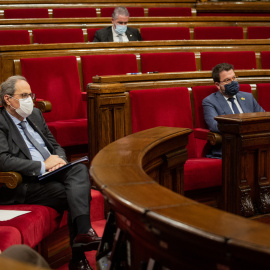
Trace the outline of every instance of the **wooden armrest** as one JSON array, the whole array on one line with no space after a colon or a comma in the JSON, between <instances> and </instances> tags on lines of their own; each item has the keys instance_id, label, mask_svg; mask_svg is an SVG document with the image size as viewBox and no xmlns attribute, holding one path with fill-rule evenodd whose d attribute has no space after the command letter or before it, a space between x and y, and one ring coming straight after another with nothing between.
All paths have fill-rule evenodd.
<instances>
[{"instance_id":1,"label":"wooden armrest","mask_svg":"<svg viewBox=\"0 0 270 270\"><path fill-rule=\"evenodd\" d=\"M52 107L52 105L50 101L44 100L36 100L35 103L36 107L41 110L42 113L49 112L51 111Z\"/></svg>"},{"instance_id":2,"label":"wooden armrest","mask_svg":"<svg viewBox=\"0 0 270 270\"><path fill-rule=\"evenodd\" d=\"M207 135L207 141L209 141L211 145L217 145L222 143L222 138L221 134L212 132L209 132Z\"/></svg>"},{"instance_id":3,"label":"wooden armrest","mask_svg":"<svg viewBox=\"0 0 270 270\"><path fill-rule=\"evenodd\" d=\"M12 189L16 188L18 184L22 182L22 177L20 173L14 172L0 172L0 183L1 183L5 184L8 188Z\"/></svg>"}]
</instances>

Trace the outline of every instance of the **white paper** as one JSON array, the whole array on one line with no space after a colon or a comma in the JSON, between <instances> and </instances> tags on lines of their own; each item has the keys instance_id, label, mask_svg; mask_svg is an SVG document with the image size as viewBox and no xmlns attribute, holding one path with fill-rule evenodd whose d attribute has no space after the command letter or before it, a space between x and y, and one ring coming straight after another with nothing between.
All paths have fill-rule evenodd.
<instances>
[{"instance_id":1,"label":"white paper","mask_svg":"<svg viewBox=\"0 0 270 270\"><path fill-rule=\"evenodd\" d=\"M0 210L0 221L5 221L10 220L18 216L31 212L32 211L26 211L10 210Z\"/></svg>"}]
</instances>

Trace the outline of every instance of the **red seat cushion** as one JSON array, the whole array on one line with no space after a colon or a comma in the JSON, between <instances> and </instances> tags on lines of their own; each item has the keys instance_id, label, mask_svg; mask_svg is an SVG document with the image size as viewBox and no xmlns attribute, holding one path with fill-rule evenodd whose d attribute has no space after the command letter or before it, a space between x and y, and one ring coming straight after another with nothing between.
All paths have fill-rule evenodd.
<instances>
[{"instance_id":1,"label":"red seat cushion","mask_svg":"<svg viewBox=\"0 0 270 270\"><path fill-rule=\"evenodd\" d=\"M270 83L263 83L261 84L257 84L257 88L258 102L263 109L267 111L270 111L270 102L269 104L270 96Z\"/></svg>"},{"instance_id":2,"label":"red seat cushion","mask_svg":"<svg viewBox=\"0 0 270 270\"><path fill-rule=\"evenodd\" d=\"M192 158L187 160L184 166L184 191L199 189L212 187L217 186L221 186L222 182L222 159L202 158Z\"/></svg>"},{"instance_id":3,"label":"red seat cushion","mask_svg":"<svg viewBox=\"0 0 270 270\"><path fill-rule=\"evenodd\" d=\"M187 7L149 7L148 12L148 16L151 17L160 17L185 16L192 16L191 8Z\"/></svg>"},{"instance_id":4,"label":"red seat cushion","mask_svg":"<svg viewBox=\"0 0 270 270\"><path fill-rule=\"evenodd\" d=\"M270 51L261 51L261 63L262 69L269 69L270 67Z\"/></svg>"},{"instance_id":5,"label":"red seat cushion","mask_svg":"<svg viewBox=\"0 0 270 270\"><path fill-rule=\"evenodd\" d=\"M0 45L15 45L30 44L30 38L28 30L0 30Z\"/></svg>"},{"instance_id":6,"label":"red seat cushion","mask_svg":"<svg viewBox=\"0 0 270 270\"><path fill-rule=\"evenodd\" d=\"M75 18L92 17L97 17L96 10L96 8L85 8L80 7L76 8L57 8L53 9L53 18Z\"/></svg>"},{"instance_id":7,"label":"red seat cushion","mask_svg":"<svg viewBox=\"0 0 270 270\"><path fill-rule=\"evenodd\" d=\"M237 27L231 26L233 27L194 27L194 39L201 40L206 39L204 40L211 39L242 39L244 38L243 29L242 27Z\"/></svg>"},{"instance_id":8,"label":"red seat cushion","mask_svg":"<svg viewBox=\"0 0 270 270\"><path fill-rule=\"evenodd\" d=\"M1 223L0 225L0 240L1 238L0 245L0 250L3 251L9 247L13 245L20 244L22 244L22 239L20 231L16 228L11 226L1 226Z\"/></svg>"},{"instance_id":9,"label":"red seat cushion","mask_svg":"<svg viewBox=\"0 0 270 270\"><path fill-rule=\"evenodd\" d=\"M117 54L115 55L87 55L81 56L82 67L83 75L84 89L87 90L87 84L92 82L92 77L98 75L98 76L115 75L124 75L127 73L137 73L138 69L136 55L134 54Z\"/></svg>"},{"instance_id":10,"label":"red seat cushion","mask_svg":"<svg viewBox=\"0 0 270 270\"><path fill-rule=\"evenodd\" d=\"M29 213L22 215L10 220L6 221L0 221L0 227L5 226L10 226L15 228L21 233L22 243L30 246L35 247L40 241L46 237L51 233L58 228L60 221L62 216L55 210L49 207L38 205L30 205L22 204L20 205L1 205L0 208L2 210L17 210L30 211Z\"/></svg>"},{"instance_id":11,"label":"red seat cushion","mask_svg":"<svg viewBox=\"0 0 270 270\"><path fill-rule=\"evenodd\" d=\"M191 71L195 71L197 70L196 66L195 53L191 52L172 52L170 53L153 53L141 54L141 69L143 73L150 72L158 71L159 72L176 72Z\"/></svg>"},{"instance_id":12,"label":"red seat cushion","mask_svg":"<svg viewBox=\"0 0 270 270\"><path fill-rule=\"evenodd\" d=\"M256 60L256 56L254 51L233 51L231 52L201 52L201 69L204 70L212 70L217 64L226 62L227 63L234 65L234 69L256 69L257 67Z\"/></svg>"},{"instance_id":13,"label":"red seat cushion","mask_svg":"<svg viewBox=\"0 0 270 270\"><path fill-rule=\"evenodd\" d=\"M5 9L4 11L4 15L5 19L12 19L29 18L49 18L48 8L28 8L26 9Z\"/></svg>"},{"instance_id":14,"label":"red seat cushion","mask_svg":"<svg viewBox=\"0 0 270 270\"><path fill-rule=\"evenodd\" d=\"M38 44L59 43L69 43L84 42L84 37L82 29L78 29L72 28L69 29L67 28L63 29L34 29L32 30L33 34L33 42Z\"/></svg>"},{"instance_id":15,"label":"red seat cushion","mask_svg":"<svg viewBox=\"0 0 270 270\"><path fill-rule=\"evenodd\" d=\"M249 26L251 27L247 27L247 33L248 39L269 39L270 37L270 27L268 26Z\"/></svg>"},{"instance_id":16,"label":"red seat cushion","mask_svg":"<svg viewBox=\"0 0 270 270\"><path fill-rule=\"evenodd\" d=\"M190 40L190 32L188 27L142 27L140 30L142 38L142 40L146 41L163 40Z\"/></svg>"},{"instance_id":17,"label":"red seat cushion","mask_svg":"<svg viewBox=\"0 0 270 270\"><path fill-rule=\"evenodd\" d=\"M77 61L75 56L66 56L62 57L31 58L21 59L22 75L26 77L31 87L32 92L35 93L37 98L40 99L49 100L52 104L52 111L44 114L44 118L49 126L54 127L53 132L56 132L57 128L59 129L64 128L61 132L57 131L61 136L56 136L56 139L61 146L66 146L71 145L75 142L85 143L85 138L88 133L86 117L87 119L87 109L86 102L83 102L78 70ZM75 128L78 128L80 132L75 132ZM69 141L67 141L67 136L69 136ZM66 132L65 137L63 134Z\"/></svg>"},{"instance_id":18,"label":"red seat cushion","mask_svg":"<svg viewBox=\"0 0 270 270\"><path fill-rule=\"evenodd\" d=\"M130 17L143 17L145 16L144 12L144 8L142 7L126 7L129 13ZM113 12L115 8L113 7L104 7L106 8L101 8L101 17L112 17Z\"/></svg>"}]
</instances>

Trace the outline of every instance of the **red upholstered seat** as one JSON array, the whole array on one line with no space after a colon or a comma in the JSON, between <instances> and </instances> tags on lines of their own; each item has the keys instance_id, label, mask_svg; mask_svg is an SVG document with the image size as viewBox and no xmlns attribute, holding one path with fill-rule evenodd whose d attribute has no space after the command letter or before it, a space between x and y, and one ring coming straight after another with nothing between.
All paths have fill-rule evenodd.
<instances>
[{"instance_id":1,"label":"red upholstered seat","mask_svg":"<svg viewBox=\"0 0 270 270\"><path fill-rule=\"evenodd\" d=\"M120 75L128 73L137 73L138 71L136 56L135 54L118 54L116 55L91 55L81 56L82 67L83 75L84 89L86 89L88 83L92 83L92 77L98 75L98 76L115 75Z\"/></svg>"},{"instance_id":2,"label":"red upholstered seat","mask_svg":"<svg viewBox=\"0 0 270 270\"><path fill-rule=\"evenodd\" d=\"M234 51L230 52L201 52L201 69L204 70L210 70L218 64L221 63L226 62L231 64L234 65L234 69L256 69L257 67L256 60L256 56L254 51Z\"/></svg>"},{"instance_id":3,"label":"red upholstered seat","mask_svg":"<svg viewBox=\"0 0 270 270\"><path fill-rule=\"evenodd\" d=\"M237 27L234 26L230 27L194 27L194 39L198 40L219 39L242 39L244 38L243 29L242 27Z\"/></svg>"},{"instance_id":4,"label":"red upholstered seat","mask_svg":"<svg viewBox=\"0 0 270 270\"><path fill-rule=\"evenodd\" d=\"M33 42L36 44L61 43L69 43L84 42L84 38L83 31L82 29L71 28L55 29L51 28L53 29L34 29L32 30L33 34Z\"/></svg>"},{"instance_id":5,"label":"red upholstered seat","mask_svg":"<svg viewBox=\"0 0 270 270\"><path fill-rule=\"evenodd\" d=\"M262 69L269 69L270 67L270 51L261 51L261 63Z\"/></svg>"},{"instance_id":6,"label":"red upholstered seat","mask_svg":"<svg viewBox=\"0 0 270 270\"><path fill-rule=\"evenodd\" d=\"M130 17L143 17L145 16L144 12L144 8L142 7L126 7L129 13ZM115 8L116 7L104 7L106 8L101 8L101 17L112 17L112 14Z\"/></svg>"},{"instance_id":7,"label":"red upholstered seat","mask_svg":"<svg viewBox=\"0 0 270 270\"><path fill-rule=\"evenodd\" d=\"M130 91L131 110L132 120L132 128L133 132L137 132L146 129L158 126L185 127L193 129L193 124L189 92L186 87L177 87L173 88L151 89ZM196 189L206 188L221 185L221 160L202 157L204 153L197 151L197 143L196 132L189 135L189 142L187 147L188 153L188 159L185 165L184 172L184 187L185 191Z\"/></svg>"},{"instance_id":8,"label":"red upholstered seat","mask_svg":"<svg viewBox=\"0 0 270 270\"><path fill-rule=\"evenodd\" d=\"M141 37L142 35L142 40L146 41L161 40L190 40L190 32L188 27L143 27L140 29Z\"/></svg>"},{"instance_id":9,"label":"red upholstered seat","mask_svg":"<svg viewBox=\"0 0 270 270\"><path fill-rule=\"evenodd\" d=\"M175 16L173 17L182 16L192 16L191 8L187 7L149 7L148 12L148 16L151 17L170 17Z\"/></svg>"},{"instance_id":10,"label":"red upholstered seat","mask_svg":"<svg viewBox=\"0 0 270 270\"><path fill-rule=\"evenodd\" d=\"M269 39L270 37L270 27L268 26L249 26L251 27L247 27L247 33L248 39Z\"/></svg>"},{"instance_id":11,"label":"red upholstered seat","mask_svg":"<svg viewBox=\"0 0 270 270\"><path fill-rule=\"evenodd\" d=\"M0 250L3 251L9 247L13 245L22 244L21 234L19 230L17 228L10 226L0 226L0 240L1 238L0 245Z\"/></svg>"},{"instance_id":12,"label":"red upholstered seat","mask_svg":"<svg viewBox=\"0 0 270 270\"><path fill-rule=\"evenodd\" d=\"M65 56L61 57L33 58L21 59L22 75L26 77L31 87L33 93L35 93L37 98L51 101L52 105L52 111L43 115L51 131L60 145L64 147L67 146L84 145L88 143L87 115L86 113L87 109L86 102L83 102L79 76L78 70L77 61L75 56Z\"/></svg>"},{"instance_id":13,"label":"red upholstered seat","mask_svg":"<svg viewBox=\"0 0 270 270\"><path fill-rule=\"evenodd\" d=\"M197 16L217 16L221 17L228 16L232 16L237 17L242 16L270 16L270 13L264 12L266 13L259 12L261 13L251 12L197 12Z\"/></svg>"},{"instance_id":14,"label":"red upholstered seat","mask_svg":"<svg viewBox=\"0 0 270 270\"><path fill-rule=\"evenodd\" d=\"M258 102L264 110L269 112L270 110L270 101L269 103L270 97L270 84L268 83L264 83L260 84L257 84L257 88Z\"/></svg>"},{"instance_id":15,"label":"red upholstered seat","mask_svg":"<svg viewBox=\"0 0 270 270\"><path fill-rule=\"evenodd\" d=\"M197 70L196 66L195 53L191 52L171 52L169 53L153 53L141 54L141 69L143 73L150 72L158 71L159 72L176 72L191 71L195 71Z\"/></svg>"},{"instance_id":16,"label":"red upholstered seat","mask_svg":"<svg viewBox=\"0 0 270 270\"><path fill-rule=\"evenodd\" d=\"M76 8L72 7L74 8L57 8L53 9L53 18L74 18L91 17L97 17L96 10L96 8L92 8L80 7Z\"/></svg>"},{"instance_id":17,"label":"red upholstered seat","mask_svg":"<svg viewBox=\"0 0 270 270\"><path fill-rule=\"evenodd\" d=\"M88 38L86 39L90 42L93 42L95 34L96 31L102 28L88 28L87 30L87 34Z\"/></svg>"},{"instance_id":18,"label":"red upholstered seat","mask_svg":"<svg viewBox=\"0 0 270 270\"><path fill-rule=\"evenodd\" d=\"M12 19L29 18L49 18L48 8L28 8L26 9L5 9L4 11L4 15L5 19Z\"/></svg>"},{"instance_id":19,"label":"red upholstered seat","mask_svg":"<svg viewBox=\"0 0 270 270\"><path fill-rule=\"evenodd\" d=\"M15 45L30 44L30 38L28 30L0 30L0 45Z\"/></svg>"}]
</instances>

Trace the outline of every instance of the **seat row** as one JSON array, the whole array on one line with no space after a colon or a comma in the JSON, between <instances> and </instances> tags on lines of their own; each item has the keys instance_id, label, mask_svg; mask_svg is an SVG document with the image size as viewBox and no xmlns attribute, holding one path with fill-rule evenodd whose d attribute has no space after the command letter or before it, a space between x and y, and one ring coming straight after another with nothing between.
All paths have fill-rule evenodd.
<instances>
[{"instance_id":1,"label":"seat row","mask_svg":"<svg viewBox=\"0 0 270 270\"><path fill-rule=\"evenodd\" d=\"M0 45L13 45L32 44L30 43L39 44L64 43L92 42L94 39L95 32L102 28L90 28L86 29L70 28L62 28L57 29L51 28L52 29L14 30L0 30ZM140 30L143 41L174 40L191 40L191 29L188 27L142 27ZM215 40L230 39L228 40L237 39L244 39L244 32L243 27L231 26L233 27L224 27L220 26L218 27L194 27L193 31L194 39L197 40L210 40L217 39ZM247 35L248 39L266 39L270 38L270 26L251 26L247 28Z\"/></svg>"}]
</instances>

